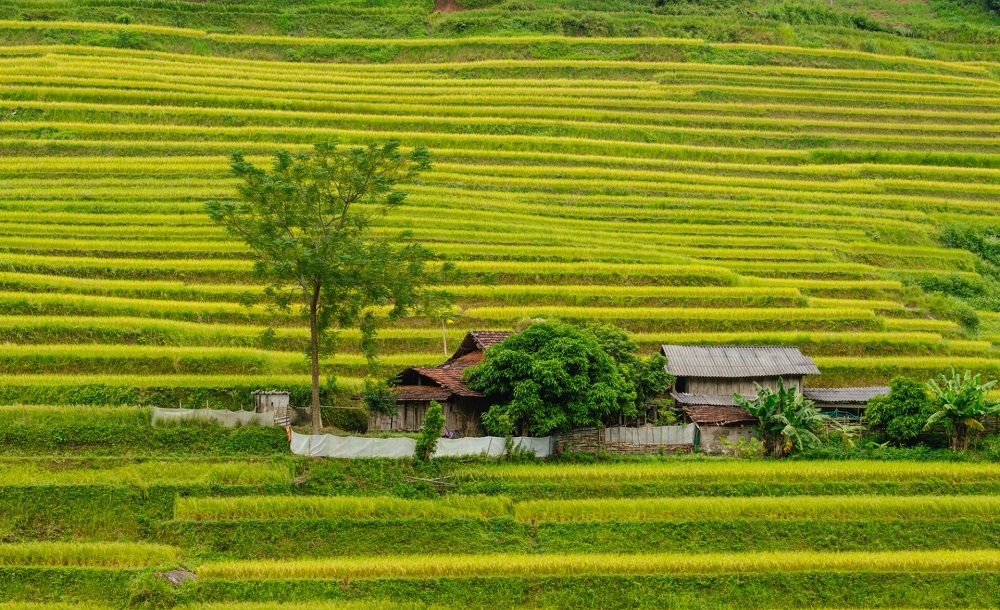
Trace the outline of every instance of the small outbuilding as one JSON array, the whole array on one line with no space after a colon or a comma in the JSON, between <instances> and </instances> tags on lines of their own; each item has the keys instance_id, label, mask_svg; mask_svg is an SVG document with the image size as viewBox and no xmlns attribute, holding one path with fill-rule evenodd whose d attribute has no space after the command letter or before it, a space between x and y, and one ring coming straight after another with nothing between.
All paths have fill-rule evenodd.
<instances>
[{"instance_id":1,"label":"small outbuilding","mask_svg":"<svg viewBox=\"0 0 1000 610\"><path fill-rule=\"evenodd\" d=\"M668 360L666 371L676 377L673 389L678 392L700 395L730 396L735 393L747 396L756 394L755 384L777 390L778 378L783 379L785 386L802 390L804 377L821 374L813 360L803 355L798 348L779 346L706 346L662 345L661 352Z\"/></svg>"},{"instance_id":2,"label":"small outbuilding","mask_svg":"<svg viewBox=\"0 0 1000 610\"><path fill-rule=\"evenodd\" d=\"M890 388L886 386L874 386L870 387L824 388L806 389L802 392L806 398L814 402L816 407L824 414L845 423L857 423L863 415L869 401L873 398L889 394Z\"/></svg>"},{"instance_id":3,"label":"small outbuilding","mask_svg":"<svg viewBox=\"0 0 1000 610\"><path fill-rule=\"evenodd\" d=\"M802 391L804 377L821 373L814 362L794 347L773 346L704 346L662 345L661 352L668 360L665 370L676 378L671 393L676 405L684 415L684 420L697 426L696 444L706 453L724 453L728 451L722 440L735 444L739 439L753 437L756 418L733 402L733 394L750 397L756 395L756 385L777 390L779 378L786 386Z\"/></svg>"},{"instance_id":4,"label":"small outbuilding","mask_svg":"<svg viewBox=\"0 0 1000 610\"><path fill-rule=\"evenodd\" d=\"M501 342L513 333L505 331L470 331L452 356L442 364L432 367L409 367L397 375L394 388L398 410L396 416L372 415L369 419L369 430L419 431L422 427L425 415L431 401L436 401L443 406L446 430L461 436L473 436L482 434L481 417L491 405L488 399L481 393L468 387L463 378L464 371L485 359L485 350Z\"/></svg>"},{"instance_id":5,"label":"small outbuilding","mask_svg":"<svg viewBox=\"0 0 1000 610\"><path fill-rule=\"evenodd\" d=\"M728 453L730 449L727 444L737 444L740 438L749 439L755 436L756 418L745 409L735 405L732 396L714 396L698 395L673 392L672 396L684 415L685 420L696 425L694 444L699 447L703 453L718 454Z\"/></svg>"}]
</instances>

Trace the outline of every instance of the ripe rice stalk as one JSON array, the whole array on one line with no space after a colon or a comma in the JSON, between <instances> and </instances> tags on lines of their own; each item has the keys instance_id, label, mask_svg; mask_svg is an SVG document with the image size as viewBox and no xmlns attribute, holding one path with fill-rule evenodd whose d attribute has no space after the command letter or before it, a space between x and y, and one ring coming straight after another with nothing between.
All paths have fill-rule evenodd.
<instances>
[{"instance_id":1,"label":"ripe rice stalk","mask_svg":"<svg viewBox=\"0 0 1000 610\"><path fill-rule=\"evenodd\" d=\"M518 577L563 576L586 574L612 574L633 575L656 574L755 574L793 572L876 572L959 573L990 572L1000 569L1000 553L989 551L846 552L842 553L807 552L774 552L719 554L644 554L622 555L599 554L523 555L428 555L284 561L209 562L197 568L198 578L206 580L364 579L369 578Z\"/></svg>"},{"instance_id":2,"label":"ripe rice stalk","mask_svg":"<svg viewBox=\"0 0 1000 610\"><path fill-rule=\"evenodd\" d=\"M48 542L33 542L16 544L0 544L0 566L68 566L91 567L142 567L159 565L178 560L178 548L165 545L136 543Z\"/></svg>"},{"instance_id":3,"label":"ripe rice stalk","mask_svg":"<svg viewBox=\"0 0 1000 610\"><path fill-rule=\"evenodd\" d=\"M488 496L447 496L433 500L411 500L393 497L305 496L249 496L220 498L198 497L177 498L173 518L183 520L299 519L418 519L478 519L512 514L512 503L508 498Z\"/></svg>"},{"instance_id":4,"label":"ripe rice stalk","mask_svg":"<svg viewBox=\"0 0 1000 610\"><path fill-rule=\"evenodd\" d=\"M631 464L626 469L614 464L562 465L533 464L527 465L499 464L487 469L460 468L455 475L469 481L500 481L514 483L543 483L582 484L620 482L679 482L701 483L742 481L753 483L805 483L867 481L882 482L944 481L955 484L960 483L989 482L1000 476L1000 464L984 463L885 462L873 461L811 462L762 462L758 463L714 461L702 462Z\"/></svg>"},{"instance_id":5,"label":"ripe rice stalk","mask_svg":"<svg viewBox=\"0 0 1000 610\"><path fill-rule=\"evenodd\" d=\"M800 497L738 498L682 498L547 500L519 502L513 506L516 519L530 522L555 521L607 521L685 520L792 519L839 520L890 519L942 519L973 518L992 520L1000 516L1000 498L989 496L906 497L898 496L806 496Z\"/></svg>"},{"instance_id":6,"label":"ripe rice stalk","mask_svg":"<svg viewBox=\"0 0 1000 610\"><path fill-rule=\"evenodd\" d=\"M281 484L287 483L291 476L287 466L266 462L241 461L219 462L159 460L122 465L96 462L91 464L61 462L51 469L44 463L13 461L5 463L0 471L0 485L125 485L143 487L158 484L191 484L246 485Z\"/></svg>"}]
</instances>

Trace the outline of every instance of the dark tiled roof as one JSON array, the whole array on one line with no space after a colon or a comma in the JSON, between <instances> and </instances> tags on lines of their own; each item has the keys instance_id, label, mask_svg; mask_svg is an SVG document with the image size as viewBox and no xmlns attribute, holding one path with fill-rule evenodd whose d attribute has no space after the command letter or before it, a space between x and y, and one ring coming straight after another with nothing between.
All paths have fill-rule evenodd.
<instances>
[{"instance_id":1,"label":"dark tiled roof","mask_svg":"<svg viewBox=\"0 0 1000 610\"><path fill-rule=\"evenodd\" d=\"M468 387L462 377L464 368L426 367L414 367L413 370L436 383L440 386L449 390L461 396L472 397L483 397L483 394Z\"/></svg>"},{"instance_id":2,"label":"dark tiled roof","mask_svg":"<svg viewBox=\"0 0 1000 610\"><path fill-rule=\"evenodd\" d=\"M733 395L708 395L684 393L672 392L671 395L679 405L714 406L734 406Z\"/></svg>"},{"instance_id":3,"label":"dark tiled roof","mask_svg":"<svg viewBox=\"0 0 1000 610\"><path fill-rule=\"evenodd\" d=\"M491 331L476 330L469 331L455 352L448 360L445 364L451 362L469 354L483 351L501 342L514 333L507 331Z\"/></svg>"},{"instance_id":4,"label":"dark tiled roof","mask_svg":"<svg viewBox=\"0 0 1000 610\"><path fill-rule=\"evenodd\" d=\"M666 371L677 377L744 378L771 377L785 375L811 375L820 373L814 362L794 347L762 346L703 346L663 345L661 351L668 359Z\"/></svg>"},{"instance_id":5,"label":"dark tiled roof","mask_svg":"<svg viewBox=\"0 0 1000 610\"><path fill-rule=\"evenodd\" d=\"M453 395L480 398L484 395L468 387L463 378L464 370L480 363L485 357L484 350L503 341L513 333L506 331L469 331L456 351L446 362L434 367L411 367L400 373L398 382L407 383L401 388L425 388L439 392L442 398L410 398L408 392L401 392L397 396L397 400L444 400ZM428 381L427 385L414 385L415 381L422 383Z\"/></svg>"},{"instance_id":6,"label":"dark tiled roof","mask_svg":"<svg viewBox=\"0 0 1000 610\"><path fill-rule=\"evenodd\" d=\"M804 389L803 393L806 398L813 401L823 403L858 404L864 404L874 397L889 394L890 388L886 386L874 386L872 387L828 388Z\"/></svg>"},{"instance_id":7,"label":"dark tiled roof","mask_svg":"<svg viewBox=\"0 0 1000 610\"><path fill-rule=\"evenodd\" d=\"M756 418L745 409L733 406L698 406L690 405L682 407L683 411L692 422L698 424L723 426L753 424L757 422Z\"/></svg>"},{"instance_id":8,"label":"dark tiled roof","mask_svg":"<svg viewBox=\"0 0 1000 610\"><path fill-rule=\"evenodd\" d=\"M414 401L447 400L452 396L453 392L448 389L436 386L428 386L406 385L404 386L397 386L394 389L397 401Z\"/></svg>"},{"instance_id":9,"label":"dark tiled roof","mask_svg":"<svg viewBox=\"0 0 1000 610\"><path fill-rule=\"evenodd\" d=\"M449 369L457 369L462 370L477 365L484 359L485 355L483 351L474 351L458 357L455 357L434 368Z\"/></svg>"},{"instance_id":10,"label":"dark tiled roof","mask_svg":"<svg viewBox=\"0 0 1000 610\"><path fill-rule=\"evenodd\" d=\"M470 331L468 334L472 336L481 350L485 350L503 341L514 333L509 331Z\"/></svg>"}]
</instances>

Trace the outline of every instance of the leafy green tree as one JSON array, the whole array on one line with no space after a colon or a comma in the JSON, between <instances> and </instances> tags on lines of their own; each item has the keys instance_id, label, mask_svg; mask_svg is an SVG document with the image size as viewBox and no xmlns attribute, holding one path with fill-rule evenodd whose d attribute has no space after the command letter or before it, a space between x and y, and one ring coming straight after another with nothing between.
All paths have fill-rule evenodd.
<instances>
[{"instance_id":1,"label":"leafy green tree","mask_svg":"<svg viewBox=\"0 0 1000 610\"><path fill-rule=\"evenodd\" d=\"M509 423L514 421L524 434L542 435L581 426L599 425L612 416L635 414L638 395L635 385L628 380L615 360L609 355L591 332L563 323L537 323L488 350L486 360L467 372L469 385L497 402L483 417L484 427L493 434L509 433Z\"/></svg>"},{"instance_id":2,"label":"leafy green tree","mask_svg":"<svg viewBox=\"0 0 1000 610\"><path fill-rule=\"evenodd\" d=\"M431 401L426 413L420 435L417 441L414 458L420 461L425 461L431 459L436 450L438 441L440 439L442 430L445 424L442 405L435 401Z\"/></svg>"},{"instance_id":3,"label":"leafy green tree","mask_svg":"<svg viewBox=\"0 0 1000 610\"><path fill-rule=\"evenodd\" d=\"M621 328L608 324L592 324L585 327L585 330L593 334L603 348L618 364L620 370L627 382L635 388L636 394L635 403L637 410L644 408L650 400L664 393L674 380L673 376L666 372L667 359L660 353L652 354L644 359L639 356L637 343Z\"/></svg>"},{"instance_id":4,"label":"leafy green tree","mask_svg":"<svg viewBox=\"0 0 1000 610\"><path fill-rule=\"evenodd\" d=\"M812 401L808 400L793 387L787 388L779 377L777 391L756 384L757 394L755 398L749 399L734 393L734 403L749 411L758 421L757 429L768 452L775 457L782 457L791 453L793 449L803 450L820 446L821 442L817 434L822 428L827 417L821 414Z\"/></svg>"},{"instance_id":5,"label":"leafy green tree","mask_svg":"<svg viewBox=\"0 0 1000 610\"><path fill-rule=\"evenodd\" d=\"M204 206L211 219L248 244L255 257L255 276L266 284L263 300L280 309L299 308L309 319L312 386L312 429L315 434L321 427L319 389L320 355L334 349L330 328L361 328L362 348L370 359L374 359L375 308L390 307L390 318L402 316L418 307L427 294L423 289L432 279L424 266L431 253L420 245L408 242L406 233L395 238L372 235L371 230L380 218L403 203L406 194L396 188L398 183L413 178L430 167L429 152L421 147L406 154L402 153L397 142L391 141L360 147L341 148L336 142L317 143L311 155L277 151L271 170L256 167L239 153L232 155L231 170L240 181L237 201L211 201Z\"/></svg>"},{"instance_id":6,"label":"leafy green tree","mask_svg":"<svg viewBox=\"0 0 1000 610\"><path fill-rule=\"evenodd\" d=\"M926 385L910 377L900 376L890 381L890 391L887 395L874 397L868 403L864 416L865 423L874 431L883 435L885 439L897 444L904 445L910 443L924 431L925 424L933 411Z\"/></svg>"},{"instance_id":7,"label":"leafy green tree","mask_svg":"<svg viewBox=\"0 0 1000 610\"><path fill-rule=\"evenodd\" d=\"M926 422L925 429L930 429L937 425L942 425L949 436L951 450L968 450L970 440L985 429L982 421L986 416L1000 414L1000 401L990 399L987 394L997 382L995 380L983 383L981 374L972 375L970 371L960 374L953 368L950 375L940 374L937 379L929 380L926 385L932 397L933 412Z\"/></svg>"}]
</instances>

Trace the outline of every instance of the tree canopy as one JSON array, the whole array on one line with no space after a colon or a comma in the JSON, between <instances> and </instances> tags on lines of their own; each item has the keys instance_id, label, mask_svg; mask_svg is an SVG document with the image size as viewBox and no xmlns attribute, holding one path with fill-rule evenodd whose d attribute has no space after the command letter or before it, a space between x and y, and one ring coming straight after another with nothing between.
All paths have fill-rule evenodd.
<instances>
[{"instance_id":1,"label":"tree canopy","mask_svg":"<svg viewBox=\"0 0 1000 610\"><path fill-rule=\"evenodd\" d=\"M484 416L483 424L490 433L504 435L512 433L511 427L519 428L522 434L542 435L575 427L599 425L622 415L636 415L640 399L665 390L670 378L665 374L651 374L649 367L662 366L662 357L644 362L638 359L636 346L625 333L612 327L582 328L563 323L537 323L488 350L486 360L466 373L469 385L497 402Z\"/></svg>"}]
</instances>

